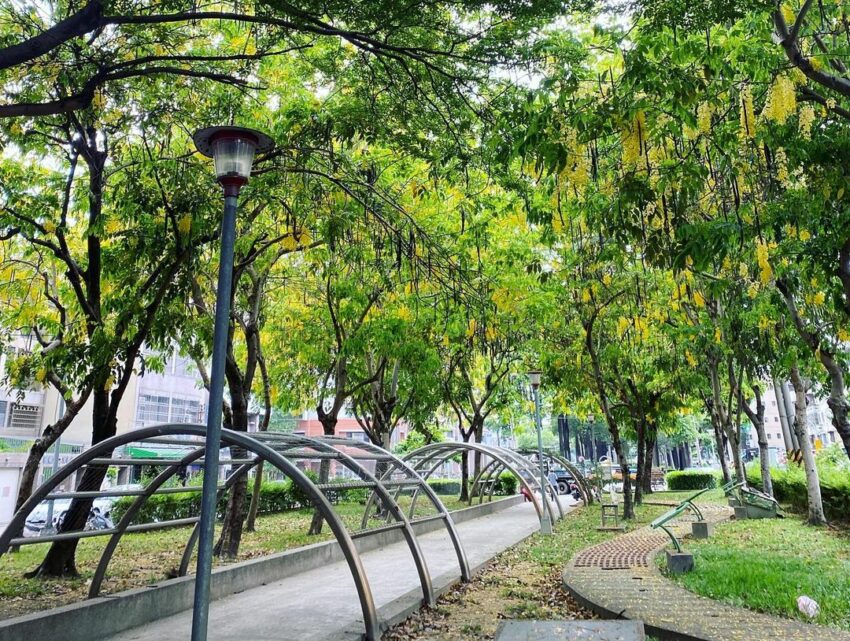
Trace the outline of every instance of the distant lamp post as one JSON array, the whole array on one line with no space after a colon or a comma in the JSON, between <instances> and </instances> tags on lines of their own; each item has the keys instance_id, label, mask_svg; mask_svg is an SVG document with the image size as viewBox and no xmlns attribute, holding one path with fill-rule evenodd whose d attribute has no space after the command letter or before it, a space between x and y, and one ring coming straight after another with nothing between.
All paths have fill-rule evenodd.
<instances>
[{"instance_id":1,"label":"distant lamp post","mask_svg":"<svg viewBox=\"0 0 850 641\"><path fill-rule=\"evenodd\" d=\"M535 423L537 432L539 469L541 492L541 500L543 507L540 522L540 532L544 535L552 535L552 530L551 517L546 493L549 484L545 474L544 465L542 433L542 426L540 408L539 389L541 382L541 372L537 370L532 370L528 372L528 378L532 388L535 407Z\"/></svg>"},{"instance_id":2,"label":"distant lamp post","mask_svg":"<svg viewBox=\"0 0 850 641\"><path fill-rule=\"evenodd\" d=\"M218 479L225 361L230 310L230 293L232 285L237 202L241 188L248 182L256 152L268 152L275 145L267 135L250 129L223 126L206 128L195 133L193 139L199 153L214 159L216 178L224 191L224 210L221 228L221 244L215 315L215 320L206 435L203 485L191 641L207 641L210 586Z\"/></svg>"}]
</instances>

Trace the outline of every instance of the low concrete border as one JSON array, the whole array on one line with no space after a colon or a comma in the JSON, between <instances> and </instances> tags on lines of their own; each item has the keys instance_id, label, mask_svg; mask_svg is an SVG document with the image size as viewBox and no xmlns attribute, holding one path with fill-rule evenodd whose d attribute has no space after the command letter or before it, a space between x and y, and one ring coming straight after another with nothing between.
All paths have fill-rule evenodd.
<instances>
[{"instance_id":1,"label":"low concrete border","mask_svg":"<svg viewBox=\"0 0 850 641\"><path fill-rule=\"evenodd\" d=\"M147 586L35 613L0 621L0 638L4 641L35 641L57 637L58 630L62 641L94 641L190 609L193 601L194 576L187 576L162 581ZM344 559L342 550L334 539L259 558L226 565L212 570L211 600L215 600ZM452 512L451 518L458 523L481 517L506 509L523 502L521 494ZM403 531L396 529L355 540L358 552L363 553L403 540ZM415 524L414 529L418 535L443 528L440 519ZM421 600L421 592L417 589L417 609Z\"/></svg>"}]
</instances>

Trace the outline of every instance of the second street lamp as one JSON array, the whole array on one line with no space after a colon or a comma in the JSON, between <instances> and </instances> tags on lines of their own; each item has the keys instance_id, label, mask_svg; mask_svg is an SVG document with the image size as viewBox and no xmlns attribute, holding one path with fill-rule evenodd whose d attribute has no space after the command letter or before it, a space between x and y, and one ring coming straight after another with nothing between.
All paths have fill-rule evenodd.
<instances>
[{"instance_id":1,"label":"second street lamp","mask_svg":"<svg viewBox=\"0 0 850 641\"><path fill-rule=\"evenodd\" d=\"M206 641L208 624L210 584L217 496L225 362L229 324L237 206L238 196L242 187L248 182L256 152L268 152L275 145L267 135L250 129L224 126L206 128L195 133L193 139L199 152L214 159L216 178L224 191L224 209L221 230L221 247L216 299L215 320L204 460L204 472L192 625L191 641Z\"/></svg>"},{"instance_id":2,"label":"second street lamp","mask_svg":"<svg viewBox=\"0 0 850 641\"><path fill-rule=\"evenodd\" d=\"M542 434L542 426L540 412L540 408L539 389L541 381L541 372L534 370L528 372L529 381L531 385L533 393L535 408L535 424L537 433L538 447L538 456L540 480L541 492L542 512L540 522L540 532L544 535L552 535L552 521L546 494L548 486L548 481L545 474L544 465Z\"/></svg>"}]
</instances>

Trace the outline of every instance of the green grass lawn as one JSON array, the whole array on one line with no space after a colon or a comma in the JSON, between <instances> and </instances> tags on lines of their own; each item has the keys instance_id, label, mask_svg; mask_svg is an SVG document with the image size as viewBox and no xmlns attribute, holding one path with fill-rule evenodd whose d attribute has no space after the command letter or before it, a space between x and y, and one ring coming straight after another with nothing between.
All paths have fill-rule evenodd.
<instances>
[{"instance_id":1,"label":"green grass lawn","mask_svg":"<svg viewBox=\"0 0 850 641\"><path fill-rule=\"evenodd\" d=\"M712 539L703 541L688 540L687 547L695 556L695 571L675 578L682 586L698 594L762 612L809 621L808 617L798 611L796 601L799 596L808 595L820 604L821 612L814 622L850 630L850 532L810 527L796 516L783 519L744 520L719 524Z\"/></svg>"}]
</instances>

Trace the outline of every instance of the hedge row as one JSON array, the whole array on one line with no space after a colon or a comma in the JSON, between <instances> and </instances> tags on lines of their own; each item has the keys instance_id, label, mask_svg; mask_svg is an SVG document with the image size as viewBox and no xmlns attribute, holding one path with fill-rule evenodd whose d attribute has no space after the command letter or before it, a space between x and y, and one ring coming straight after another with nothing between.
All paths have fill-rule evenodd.
<instances>
[{"instance_id":1,"label":"hedge row","mask_svg":"<svg viewBox=\"0 0 850 641\"><path fill-rule=\"evenodd\" d=\"M459 479L445 479L436 478L427 480L429 485L438 495L460 495L461 483ZM517 478L510 472L502 472L496 481L496 485L493 494L501 496L510 496L516 494L517 490L518 482Z\"/></svg>"},{"instance_id":2,"label":"hedge row","mask_svg":"<svg viewBox=\"0 0 850 641\"><path fill-rule=\"evenodd\" d=\"M716 487L716 479L713 472L693 471L672 471L666 474L666 482L669 490L698 490Z\"/></svg>"},{"instance_id":3,"label":"hedge row","mask_svg":"<svg viewBox=\"0 0 850 641\"><path fill-rule=\"evenodd\" d=\"M850 522L850 478L845 470L819 465L819 477L824 511L829 521ZM785 469L771 468L771 478L775 498L795 512L804 513L808 511L808 497L805 473L801 466L790 465ZM761 488L761 477L759 467L753 466L747 468L747 482L754 487Z\"/></svg>"},{"instance_id":4,"label":"hedge row","mask_svg":"<svg viewBox=\"0 0 850 641\"><path fill-rule=\"evenodd\" d=\"M154 495L147 500L134 519L134 523L162 521L187 518L198 515L200 511L201 492L179 492L175 493ZM310 507L311 502L306 494L289 479L281 481L262 483L257 511L262 514L274 513ZM365 503L369 492L365 489L326 490L325 494L331 503L357 502ZM429 479L428 483L438 495L458 495L460 491L460 481L451 479ZM503 473L500 477L494 493L500 495L515 495L517 482L515 477L509 473ZM122 497L113 504L111 515L113 521L118 522L137 497ZM221 497L218 506L218 516L222 519L226 506L226 497ZM246 496L246 512L251 493L250 489Z\"/></svg>"},{"instance_id":5,"label":"hedge row","mask_svg":"<svg viewBox=\"0 0 850 641\"><path fill-rule=\"evenodd\" d=\"M180 492L178 493L154 495L148 499L134 518L134 522L148 522L187 518L200 514L201 492ZM311 503L307 494L289 479L281 481L264 482L261 487L258 509L259 514L273 513L310 507ZM365 489L346 489L342 490L329 490L324 493L332 503L347 502L365 502L367 494ZM123 515L137 497L122 497L113 504L111 516L116 523ZM222 497L218 504L218 516L222 519L226 505L226 497ZM250 501L251 493L250 488L246 495L246 512Z\"/></svg>"}]
</instances>

